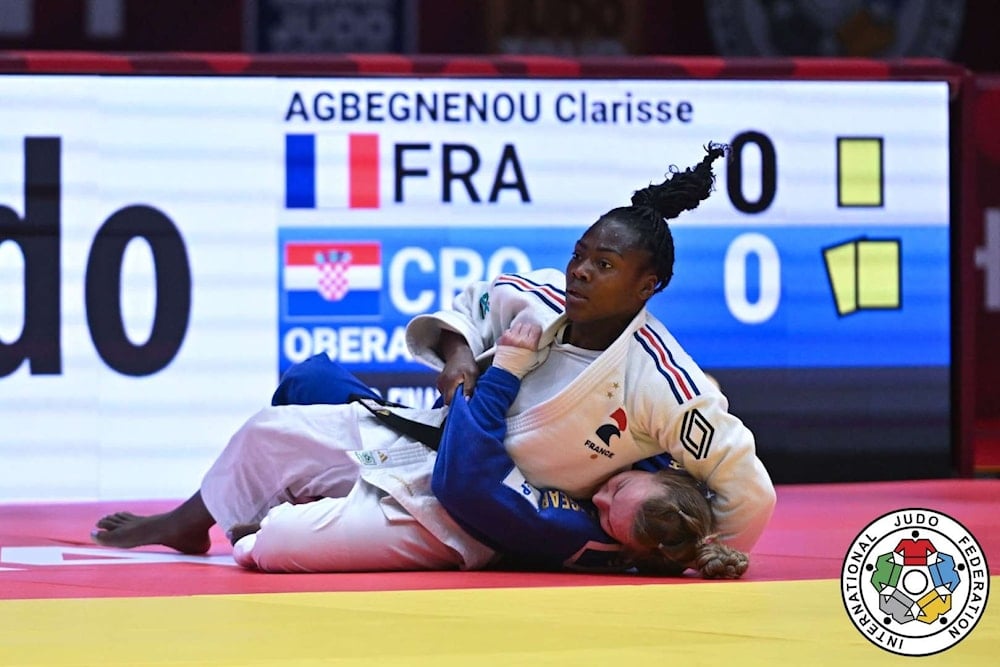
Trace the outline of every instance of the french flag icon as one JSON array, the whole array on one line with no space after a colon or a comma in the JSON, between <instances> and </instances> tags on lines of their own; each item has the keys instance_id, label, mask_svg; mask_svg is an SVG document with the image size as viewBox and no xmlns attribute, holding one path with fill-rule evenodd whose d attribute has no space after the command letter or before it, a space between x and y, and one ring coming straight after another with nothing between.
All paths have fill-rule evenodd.
<instances>
[{"instance_id":1,"label":"french flag icon","mask_svg":"<svg viewBox=\"0 0 1000 667\"><path fill-rule=\"evenodd\" d=\"M380 204L379 189L379 135L364 133L318 135L310 134L285 134L285 206L289 209L346 208L357 209L378 209Z\"/></svg>"},{"instance_id":2,"label":"french flag icon","mask_svg":"<svg viewBox=\"0 0 1000 667\"><path fill-rule=\"evenodd\" d=\"M282 269L282 282L285 316L291 318L322 319L326 318L379 316L380 312L380 294L382 287L381 246L380 242L299 241L286 241L283 246Z\"/></svg>"}]
</instances>

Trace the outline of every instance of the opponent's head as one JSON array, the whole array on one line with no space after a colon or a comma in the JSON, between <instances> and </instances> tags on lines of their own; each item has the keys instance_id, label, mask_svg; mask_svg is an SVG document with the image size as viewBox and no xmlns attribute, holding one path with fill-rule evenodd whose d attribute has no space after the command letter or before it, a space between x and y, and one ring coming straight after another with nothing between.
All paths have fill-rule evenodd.
<instances>
[{"instance_id":1,"label":"opponent's head","mask_svg":"<svg viewBox=\"0 0 1000 667\"><path fill-rule=\"evenodd\" d=\"M703 486L688 474L667 469L656 473L633 470L614 475L593 496L603 530L623 545L627 556L641 573L676 575L688 568L697 569L705 578L739 578L748 567L747 555L714 541L714 519L710 503Z\"/></svg>"}]
</instances>

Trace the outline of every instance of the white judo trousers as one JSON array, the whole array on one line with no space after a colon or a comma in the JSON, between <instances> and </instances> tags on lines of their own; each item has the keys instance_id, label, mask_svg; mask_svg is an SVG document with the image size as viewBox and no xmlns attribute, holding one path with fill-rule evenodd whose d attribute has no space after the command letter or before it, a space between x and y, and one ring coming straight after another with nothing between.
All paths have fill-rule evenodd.
<instances>
[{"instance_id":1,"label":"white judo trousers","mask_svg":"<svg viewBox=\"0 0 1000 667\"><path fill-rule=\"evenodd\" d=\"M249 419L234 435L202 481L201 494L206 507L227 534L237 524L261 522L260 530L237 541L233 557L243 566L274 572L289 572L475 569L485 566L495 553L465 533L442 508L429 488L436 454L421 444L384 426L360 403L344 405L292 405L265 408ZM399 409L408 418L439 425L445 414L439 410Z\"/></svg>"}]
</instances>

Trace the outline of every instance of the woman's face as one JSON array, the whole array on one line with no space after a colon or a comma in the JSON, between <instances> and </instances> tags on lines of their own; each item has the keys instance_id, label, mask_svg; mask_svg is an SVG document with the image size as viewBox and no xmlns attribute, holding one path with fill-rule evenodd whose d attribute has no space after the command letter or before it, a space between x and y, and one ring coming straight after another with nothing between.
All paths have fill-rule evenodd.
<instances>
[{"instance_id":1,"label":"woman's face","mask_svg":"<svg viewBox=\"0 0 1000 667\"><path fill-rule=\"evenodd\" d=\"M657 482L654 474L646 471L631 470L614 475L598 489L591 499L597 509L602 529L611 537L626 547L637 551L643 547L636 543L633 533L637 515L645 502L652 497L664 493L664 486Z\"/></svg>"},{"instance_id":2,"label":"woman's face","mask_svg":"<svg viewBox=\"0 0 1000 667\"><path fill-rule=\"evenodd\" d=\"M590 349L604 349L591 345L604 343L604 347L615 339L645 304L646 300L652 295L656 282L648 251L634 247L634 232L615 220L603 220L591 227L576 243L566 270L566 315L573 325L570 343Z\"/></svg>"}]
</instances>

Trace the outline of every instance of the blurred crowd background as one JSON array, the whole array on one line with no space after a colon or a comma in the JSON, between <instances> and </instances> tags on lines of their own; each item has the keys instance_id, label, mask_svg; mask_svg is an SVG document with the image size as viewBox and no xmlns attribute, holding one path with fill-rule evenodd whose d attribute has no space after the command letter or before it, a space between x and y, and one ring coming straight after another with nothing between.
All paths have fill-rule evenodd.
<instances>
[{"instance_id":1,"label":"blurred crowd background","mask_svg":"<svg viewBox=\"0 0 1000 667\"><path fill-rule=\"evenodd\" d=\"M948 59L977 72L1000 71L1000 3L990 0L168 0L0 0L0 50L69 50L139 52L364 53L599 56L862 57L877 58L928 57Z\"/></svg>"}]
</instances>

